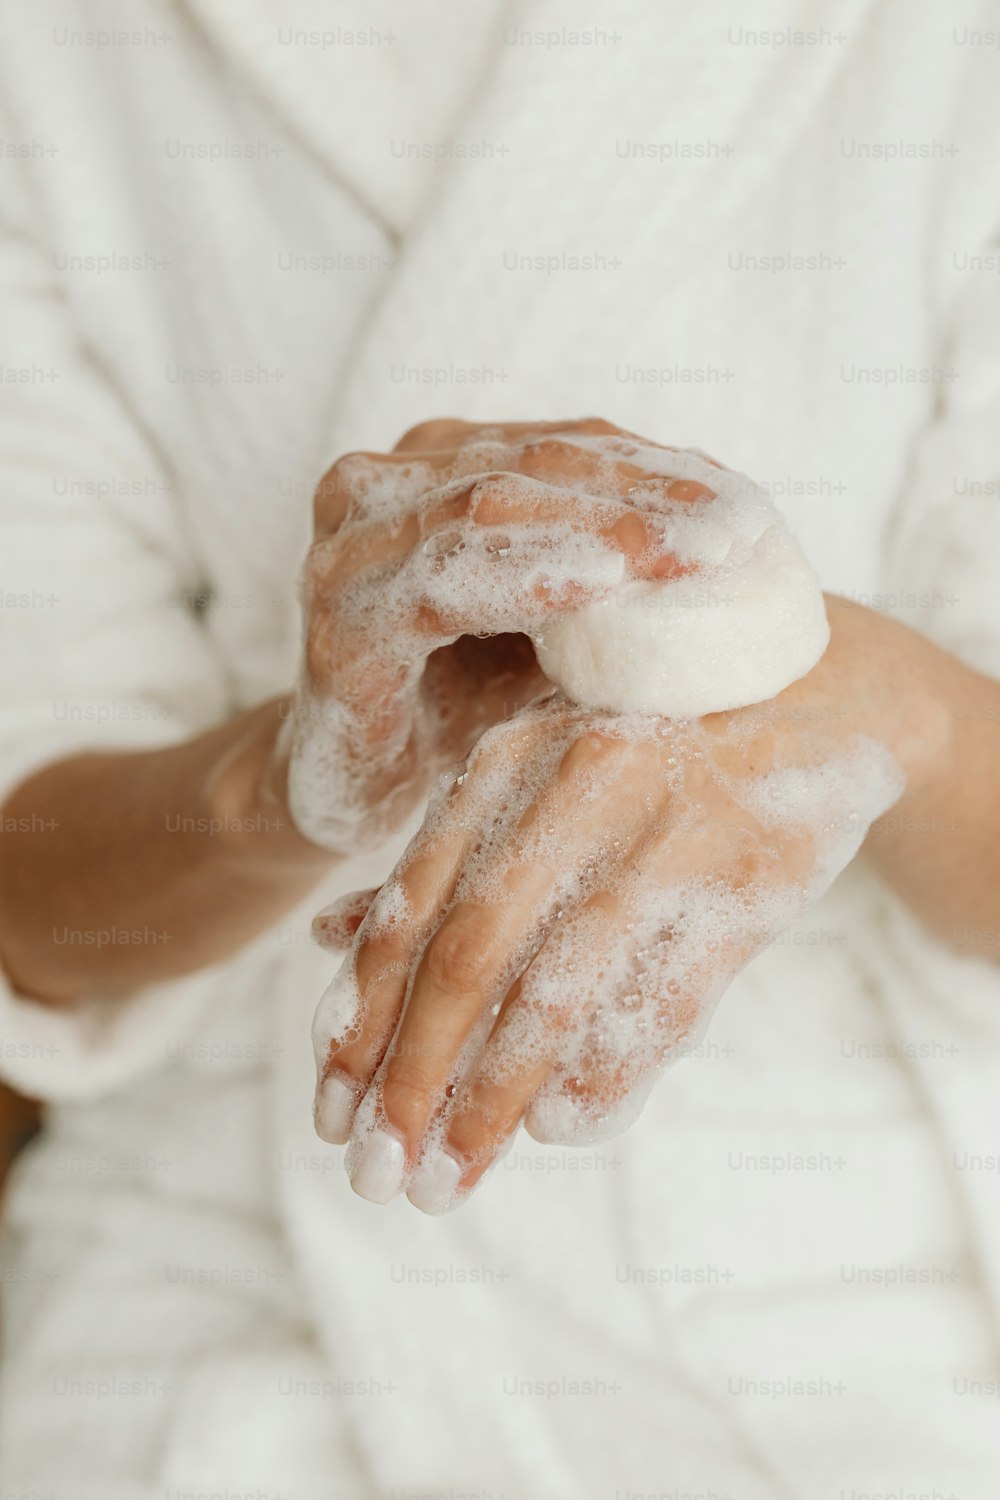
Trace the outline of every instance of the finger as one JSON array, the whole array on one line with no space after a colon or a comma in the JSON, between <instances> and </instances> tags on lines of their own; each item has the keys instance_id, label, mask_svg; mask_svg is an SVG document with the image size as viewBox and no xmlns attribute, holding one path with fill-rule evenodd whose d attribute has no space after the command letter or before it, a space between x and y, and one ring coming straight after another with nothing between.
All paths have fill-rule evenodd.
<instances>
[{"instance_id":1,"label":"finger","mask_svg":"<svg viewBox=\"0 0 1000 1500\"><path fill-rule=\"evenodd\" d=\"M495 462L474 472L450 477L421 491L418 497L399 506L392 518L377 514L362 519L336 538L337 546L328 552L327 583L340 585L372 566L401 560L423 545L434 555L447 552L436 533L455 531L454 542L469 541L467 521L479 527L505 528L513 526L550 527L554 524L614 542L637 557L652 541L661 542L665 535L662 521L640 515L624 496L590 491L526 473L501 468ZM597 472L597 460L582 454L591 470Z\"/></svg>"},{"instance_id":2,"label":"finger","mask_svg":"<svg viewBox=\"0 0 1000 1500\"><path fill-rule=\"evenodd\" d=\"M558 1036L553 1017L521 1002L521 985L516 984L470 1078L457 1090L452 1109L427 1141L406 1194L412 1204L427 1214L439 1214L456 1206L478 1183L510 1142L531 1101L550 1074L558 1047Z\"/></svg>"},{"instance_id":3,"label":"finger","mask_svg":"<svg viewBox=\"0 0 1000 1500\"><path fill-rule=\"evenodd\" d=\"M656 443L606 419L591 417L543 421L500 421L472 423L453 418L432 419L421 423L408 430L394 447L393 452L428 452L461 448L471 441L504 441L512 444L553 433L603 438L609 445L621 445L622 449L639 445L669 452L679 451L675 446Z\"/></svg>"},{"instance_id":4,"label":"finger","mask_svg":"<svg viewBox=\"0 0 1000 1500\"><path fill-rule=\"evenodd\" d=\"M415 505L421 493L440 484L449 471L454 458L454 452L392 453L358 450L341 455L321 479L314 494L313 509L314 530L318 537L337 532L344 524L387 509L387 498L391 513L397 514L409 505Z\"/></svg>"},{"instance_id":5,"label":"finger","mask_svg":"<svg viewBox=\"0 0 1000 1500\"><path fill-rule=\"evenodd\" d=\"M410 1199L427 1212L441 1212L474 1187L523 1117L536 1139L576 1145L620 1133L635 1120L663 1067L695 1045L728 983L765 941L775 892L767 890L769 863L752 855L763 829L745 808L741 819L724 819L720 841L718 820L652 816L615 875L550 933L512 992L477 1065L449 1107L445 1135L429 1144L411 1184Z\"/></svg>"},{"instance_id":6,"label":"finger","mask_svg":"<svg viewBox=\"0 0 1000 1500\"><path fill-rule=\"evenodd\" d=\"M358 718L355 737L376 749L411 722L410 710L429 654L467 635L525 634L537 629L553 614L608 595L627 572L622 549L564 523L549 529L512 526L502 532L471 522L440 536L441 546L409 553L390 580L343 586L338 593L327 584L328 601L309 605L305 650L308 680L317 683L335 683L338 704ZM372 629L357 628L366 618L373 620Z\"/></svg>"},{"instance_id":7,"label":"finger","mask_svg":"<svg viewBox=\"0 0 1000 1500\"><path fill-rule=\"evenodd\" d=\"M426 946L420 961L397 1036L388 1054L380 1088L380 1138L389 1130L412 1163L429 1122L484 1042L502 1000L545 937L548 922L561 919L562 904L576 899L595 870L595 849L608 843L603 862L620 858L629 833L627 816L623 815L620 765L632 747L609 736L594 734L575 739L561 755L541 796L526 810L510 836L485 841L479 866L464 874L456 889L456 901ZM388 1150L384 1138L371 1142L372 1158L381 1161ZM364 1154L357 1158L365 1196L369 1196ZM377 1184L376 1192L389 1192L389 1182ZM502 859L503 875L496 873Z\"/></svg>"},{"instance_id":8,"label":"finger","mask_svg":"<svg viewBox=\"0 0 1000 1500\"><path fill-rule=\"evenodd\" d=\"M439 841L429 842L380 891L357 933L355 953L348 956L322 997L313 1022L313 1044L318 1068L313 1117L318 1135L332 1143L342 1144L348 1140L357 1106L388 1045L397 1024L405 988L412 935L424 932L447 897L464 849L464 839L443 833ZM399 920L400 909L405 913L405 921Z\"/></svg>"},{"instance_id":9,"label":"finger","mask_svg":"<svg viewBox=\"0 0 1000 1500\"><path fill-rule=\"evenodd\" d=\"M568 1092L578 1085L577 1059L584 1054L589 1022L595 1012L594 991L622 935L615 919L621 907L612 893L603 889L584 903L580 914L562 920L509 994L474 1069L457 1092L437 1139L429 1139L407 1194L414 1205L426 1213L437 1214L456 1206L483 1178L551 1079L569 1077Z\"/></svg>"},{"instance_id":10,"label":"finger","mask_svg":"<svg viewBox=\"0 0 1000 1500\"><path fill-rule=\"evenodd\" d=\"M313 497L314 527L317 537L337 532L348 520L358 521L377 514L381 523L397 519L416 506L421 495L452 478L492 469L515 470L517 454L525 441L574 425L570 423L471 424L454 419L441 419L422 423L405 434L390 453L357 449L341 456L322 477Z\"/></svg>"},{"instance_id":11,"label":"finger","mask_svg":"<svg viewBox=\"0 0 1000 1500\"><path fill-rule=\"evenodd\" d=\"M318 946L330 952L343 952L349 949L380 888L376 887L347 893L315 914L311 926L311 936Z\"/></svg>"},{"instance_id":12,"label":"finger","mask_svg":"<svg viewBox=\"0 0 1000 1500\"><path fill-rule=\"evenodd\" d=\"M588 1037L598 1011L598 1000L609 967L615 968L615 948L626 945L622 930L625 909L613 893L603 889L582 906L579 914L566 919L549 938L514 987L471 1075L457 1092L440 1139L429 1141L407 1194L415 1206L432 1215L452 1208L476 1187L512 1138L519 1124L535 1110L535 1101L552 1089L553 1080L560 1086L547 1113L557 1115L561 1129L543 1137L578 1144L584 1120L578 1112L576 1095L599 1089L601 1105L619 1089L623 1097L635 1082L618 1071L605 1077L588 1067ZM568 1111L560 1107L568 1099Z\"/></svg>"},{"instance_id":13,"label":"finger","mask_svg":"<svg viewBox=\"0 0 1000 1500\"><path fill-rule=\"evenodd\" d=\"M313 1042L317 1065L317 1087L314 1111L317 1131L323 1139L342 1144L348 1137L356 1108L383 1058L399 1020L409 980L423 946L452 897L464 859L490 804L496 814L504 803L504 769L519 729L506 726L482 737L463 768L441 779L430 801L423 826L409 846L389 881L381 888L357 934L354 949L322 997L313 1022ZM518 810L528 803L529 793L521 790Z\"/></svg>"},{"instance_id":14,"label":"finger","mask_svg":"<svg viewBox=\"0 0 1000 1500\"><path fill-rule=\"evenodd\" d=\"M307 627L304 649L307 679L314 684L336 682L338 700L370 720L396 722L429 653L465 634L493 635L520 631L559 610L606 594L625 576L627 548L636 553L635 520L623 507L569 505L565 493L519 476L504 476L501 481L453 490L441 501L421 544L420 518L412 516L390 540L378 526L365 527L345 541L325 537L311 547L300 580ZM481 519L475 512L488 497L489 509ZM383 571L392 561L397 569L387 580ZM371 618L372 629L358 628ZM377 576L368 571L378 561Z\"/></svg>"},{"instance_id":15,"label":"finger","mask_svg":"<svg viewBox=\"0 0 1000 1500\"><path fill-rule=\"evenodd\" d=\"M425 1155L410 1191L411 1201L425 1212L441 1212L477 1186L522 1120L539 1142L581 1145L619 1133L633 1123L667 1059L677 1054L699 1020L705 999L690 975L684 987L640 973L627 929L631 913L611 892L601 892L561 927L557 938L540 951L509 1000L475 1070L452 1104L442 1145Z\"/></svg>"},{"instance_id":16,"label":"finger","mask_svg":"<svg viewBox=\"0 0 1000 1500\"><path fill-rule=\"evenodd\" d=\"M628 576L630 556L642 556L634 516L594 516L589 524L582 506L568 511L563 497L561 515L555 513L549 521L537 518L527 524L500 516L488 525L474 519L447 527L406 558L386 590L387 601L403 632L411 634L422 651L449 644L463 634L484 635L530 632L554 614L609 595Z\"/></svg>"},{"instance_id":17,"label":"finger","mask_svg":"<svg viewBox=\"0 0 1000 1500\"><path fill-rule=\"evenodd\" d=\"M570 430L577 426L610 432L618 431L613 424L597 419L586 419L582 422L572 419L543 422L494 422L474 423L452 418L440 418L422 422L409 429L394 446L393 453L431 452L445 450L454 451L475 438L512 443L536 433Z\"/></svg>"},{"instance_id":18,"label":"finger","mask_svg":"<svg viewBox=\"0 0 1000 1500\"><path fill-rule=\"evenodd\" d=\"M518 981L476 1066L451 1105L444 1139L426 1152L412 1183L410 1199L425 1212L441 1212L476 1185L522 1119L538 1141L580 1145L620 1133L635 1121L662 1068L696 1043L730 979L757 949L759 936L740 928L745 862L738 857L707 889L700 885L709 851L697 846L686 858L667 820L653 820L654 832L637 837L613 878L557 926ZM721 952L706 951L706 929L729 933ZM728 894L715 894L720 883Z\"/></svg>"},{"instance_id":19,"label":"finger","mask_svg":"<svg viewBox=\"0 0 1000 1500\"><path fill-rule=\"evenodd\" d=\"M314 495L314 525L317 536L337 531L352 514L356 519L368 509L386 509L380 502L390 487L395 514L417 501L421 493L441 483L460 464L467 473L470 447L493 449L500 458L507 458L526 437L573 426L572 422L487 424L477 424L451 418L426 420L407 431L390 452L355 450L340 456L321 479ZM495 460L487 467L498 467Z\"/></svg>"},{"instance_id":20,"label":"finger","mask_svg":"<svg viewBox=\"0 0 1000 1500\"><path fill-rule=\"evenodd\" d=\"M557 433L528 443L517 458L518 472L536 477L562 488L576 488L585 485L590 493L618 498L642 496L650 502L662 498L688 503L715 498L715 493L707 484L687 478L671 476L668 471L669 462L659 455L676 451L649 444L633 449L635 461L627 462L621 444L599 439L597 445L589 445L574 434ZM650 453L657 455L652 467L648 461Z\"/></svg>"},{"instance_id":21,"label":"finger","mask_svg":"<svg viewBox=\"0 0 1000 1500\"><path fill-rule=\"evenodd\" d=\"M457 900L431 939L418 966L399 1031L390 1048L381 1087L381 1103L385 1121L404 1142L408 1159L412 1159L430 1119L461 1073L464 1052L474 1049L478 1031L488 1030L500 999L534 945L555 900L552 876L544 867L527 865L516 868L505 875L499 900L491 904Z\"/></svg>"},{"instance_id":22,"label":"finger","mask_svg":"<svg viewBox=\"0 0 1000 1500\"><path fill-rule=\"evenodd\" d=\"M338 699L349 712L364 704L364 722L393 705L413 675L396 649L373 651L372 632L359 625L371 611L371 601L348 591L349 579L342 572L342 546L336 538L323 537L312 544L300 571L299 585L305 628L303 659L305 681L318 690L336 683ZM352 693L353 675L360 670L363 676Z\"/></svg>"},{"instance_id":23,"label":"finger","mask_svg":"<svg viewBox=\"0 0 1000 1500\"><path fill-rule=\"evenodd\" d=\"M356 746L361 765L344 765L341 780L369 785L364 769L381 771L387 784L418 788L424 757L416 736L416 708L423 669L431 653L467 635L531 634L553 614L608 594L624 575L628 555L635 572L650 536L645 522L616 502L596 502L592 512L560 491L521 476L503 476L503 483L484 484L478 498L466 488L465 503L483 509L484 521L475 513L430 536L426 546L409 552L390 580L347 577L342 570L353 565L336 538L322 540L312 548L303 576L306 612L305 678L316 693L333 691L346 756ZM673 565L655 540L651 569L660 575ZM331 706L322 698L314 706L322 736ZM377 620L369 630L358 625L376 614ZM536 517L531 525L518 524L526 514ZM545 514L562 519L543 526Z\"/></svg>"},{"instance_id":24,"label":"finger","mask_svg":"<svg viewBox=\"0 0 1000 1500\"><path fill-rule=\"evenodd\" d=\"M588 487L592 493L615 493L624 498L637 485L680 501L711 498L714 492L702 482L671 475L663 455L687 451L719 470L725 467L700 449L679 450L627 432L600 418L574 421L477 425L447 418L420 424L406 433L391 453L356 451L341 456L320 481L314 496L314 522L317 536L335 533L348 518L380 513L383 522L412 508L423 494L449 477L490 469L535 474L560 487ZM390 515L385 515L387 491L391 498Z\"/></svg>"},{"instance_id":25,"label":"finger","mask_svg":"<svg viewBox=\"0 0 1000 1500\"><path fill-rule=\"evenodd\" d=\"M517 423L506 429L468 428L473 435L456 449L423 452L418 463L409 452L380 455L354 453L341 458L325 478L323 487L333 496L349 492L356 498L356 520L363 522L367 495L373 526L361 529L343 559L347 575L373 561L402 555L444 523L467 514L490 481L509 492L512 476L539 480L551 489L573 491L582 524L600 523L593 500L632 502L623 508L637 528L637 508L649 510L664 499L689 502L714 498L716 492L704 482L669 472L678 462L665 456L678 451L639 440L626 443L618 437L594 436L594 422L583 422L568 430L553 423L526 430ZM546 515L536 504L525 510L508 504L500 522L544 520ZM371 504L372 494L386 490L388 477L395 501L388 514L385 502ZM487 523L486 506L481 507L480 523ZM451 431L452 423L430 425ZM636 551L648 544L648 538L638 541ZM635 456L631 463L623 455L626 449ZM624 519L619 511L611 520Z\"/></svg>"},{"instance_id":26,"label":"finger","mask_svg":"<svg viewBox=\"0 0 1000 1500\"><path fill-rule=\"evenodd\" d=\"M393 453L404 453L450 450L454 451L470 433L476 430L476 424L455 418L436 418L421 422L408 429L394 445Z\"/></svg>"},{"instance_id":27,"label":"finger","mask_svg":"<svg viewBox=\"0 0 1000 1500\"><path fill-rule=\"evenodd\" d=\"M527 473L482 473L420 491L420 500L403 498L391 523L379 511L334 536L322 534L310 550L301 577L307 620L306 660L312 681L324 682L335 668L347 679L353 668L361 673L360 696L371 704L373 663L369 633L343 627L370 613L374 594L381 600L379 639L385 641L374 683L390 711L412 686L416 661L465 633L488 634L531 629L552 613L606 596L627 575L664 580L689 570L670 549L669 520L650 503L648 491L689 499L708 497L711 492L693 480L664 481L635 466L609 464L607 457L552 438L528 445L517 462L549 477L542 479ZM642 489L648 506L641 510L627 498ZM570 479L595 491L565 488ZM383 570L394 563L397 571L387 581Z\"/></svg>"}]
</instances>

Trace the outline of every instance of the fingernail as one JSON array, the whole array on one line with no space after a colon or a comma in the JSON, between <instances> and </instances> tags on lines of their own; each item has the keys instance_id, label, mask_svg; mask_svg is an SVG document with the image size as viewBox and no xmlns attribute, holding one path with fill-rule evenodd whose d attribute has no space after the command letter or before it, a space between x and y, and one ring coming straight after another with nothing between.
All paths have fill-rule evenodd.
<instances>
[{"instance_id":1,"label":"fingernail","mask_svg":"<svg viewBox=\"0 0 1000 1500\"><path fill-rule=\"evenodd\" d=\"M424 1160L418 1168L407 1194L408 1199L413 1205L426 1214L440 1214L453 1204L456 1190L463 1173L462 1165L457 1159L439 1148L435 1148Z\"/></svg>"},{"instance_id":2,"label":"fingernail","mask_svg":"<svg viewBox=\"0 0 1000 1500\"><path fill-rule=\"evenodd\" d=\"M358 1097L356 1090L340 1074L332 1073L319 1086L316 1093L314 1107L315 1129L322 1140L335 1144L344 1144L349 1138Z\"/></svg>"},{"instance_id":3,"label":"fingernail","mask_svg":"<svg viewBox=\"0 0 1000 1500\"><path fill-rule=\"evenodd\" d=\"M403 1144L397 1137L382 1129L376 1129L369 1137L362 1149L351 1176L351 1186L358 1195L373 1203L386 1204L396 1195L400 1188L405 1165L405 1153Z\"/></svg>"}]
</instances>

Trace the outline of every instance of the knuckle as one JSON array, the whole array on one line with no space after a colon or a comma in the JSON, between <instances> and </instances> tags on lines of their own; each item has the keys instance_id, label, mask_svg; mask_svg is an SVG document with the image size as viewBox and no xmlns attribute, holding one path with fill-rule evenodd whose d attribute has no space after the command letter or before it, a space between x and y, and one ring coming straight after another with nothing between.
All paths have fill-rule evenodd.
<instances>
[{"instance_id":1,"label":"knuckle","mask_svg":"<svg viewBox=\"0 0 1000 1500\"><path fill-rule=\"evenodd\" d=\"M345 518L349 502L349 498L341 483L336 463L322 477L314 492L313 499L313 517L315 529L320 532L336 529Z\"/></svg>"},{"instance_id":2,"label":"knuckle","mask_svg":"<svg viewBox=\"0 0 1000 1500\"><path fill-rule=\"evenodd\" d=\"M566 751L561 762L559 771L560 779L573 780L603 767L618 751L618 742L611 737L594 730L589 730L580 735Z\"/></svg>"},{"instance_id":3,"label":"knuckle","mask_svg":"<svg viewBox=\"0 0 1000 1500\"><path fill-rule=\"evenodd\" d=\"M337 457L321 483L334 482L349 484L357 478L359 473L367 470L372 464L376 464L385 459L384 454L371 450L351 450Z\"/></svg>"},{"instance_id":4,"label":"knuckle","mask_svg":"<svg viewBox=\"0 0 1000 1500\"><path fill-rule=\"evenodd\" d=\"M469 425L455 418L433 418L418 423L406 430L396 445L396 451L421 450L431 450L454 447L461 439Z\"/></svg>"},{"instance_id":5,"label":"knuckle","mask_svg":"<svg viewBox=\"0 0 1000 1500\"><path fill-rule=\"evenodd\" d=\"M569 446L563 436L547 435L538 438L534 438L527 442L523 450L526 456L537 459L556 461L563 459L567 453Z\"/></svg>"},{"instance_id":6,"label":"knuckle","mask_svg":"<svg viewBox=\"0 0 1000 1500\"><path fill-rule=\"evenodd\" d=\"M431 502L418 507L414 520L414 544L435 538L434 545L445 553L465 540L466 528L463 523L472 516L476 496L483 482L478 479L475 483L462 485L457 489L448 481L432 494Z\"/></svg>"},{"instance_id":7,"label":"knuckle","mask_svg":"<svg viewBox=\"0 0 1000 1500\"><path fill-rule=\"evenodd\" d=\"M525 482L512 473L487 473L477 477L469 489L466 513L473 524L480 526L495 524L517 513L523 508L525 497Z\"/></svg>"},{"instance_id":8,"label":"knuckle","mask_svg":"<svg viewBox=\"0 0 1000 1500\"><path fill-rule=\"evenodd\" d=\"M573 430L561 435L548 435L530 440L521 451L517 465L518 471L528 478L558 484L560 479L585 477L591 466L591 460L585 449L573 440L576 434Z\"/></svg>"},{"instance_id":9,"label":"knuckle","mask_svg":"<svg viewBox=\"0 0 1000 1500\"><path fill-rule=\"evenodd\" d=\"M334 646L334 633L331 620L325 611L317 610L310 614L307 623L303 651L306 676L313 685L324 683L333 675L336 654Z\"/></svg>"},{"instance_id":10,"label":"knuckle","mask_svg":"<svg viewBox=\"0 0 1000 1500\"><path fill-rule=\"evenodd\" d=\"M601 435L610 435L619 433L623 430L616 424L600 417L590 416L579 420L574 426L573 430L586 434Z\"/></svg>"},{"instance_id":11,"label":"knuckle","mask_svg":"<svg viewBox=\"0 0 1000 1500\"><path fill-rule=\"evenodd\" d=\"M483 919L464 917L446 920L428 946L424 959L427 975L436 986L463 994L478 991L487 982L494 969L494 947Z\"/></svg>"},{"instance_id":12,"label":"knuckle","mask_svg":"<svg viewBox=\"0 0 1000 1500\"><path fill-rule=\"evenodd\" d=\"M319 592L328 588L334 580L338 551L336 544L326 537L313 543L306 554L300 572L300 585L305 599L310 602Z\"/></svg>"},{"instance_id":13,"label":"knuckle","mask_svg":"<svg viewBox=\"0 0 1000 1500\"><path fill-rule=\"evenodd\" d=\"M390 1062L383 1085L382 1100L385 1111L389 1118L398 1124L413 1120L420 1120L426 1112L429 1097L436 1085L436 1075L426 1062L416 1057L405 1055L395 1055Z\"/></svg>"},{"instance_id":14,"label":"knuckle","mask_svg":"<svg viewBox=\"0 0 1000 1500\"><path fill-rule=\"evenodd\" d=\"M666 491L668 498L684 503L692 503L697 501L715 498L715 492L706 485L697 480L685 479L674 479L668 483Z\"/></svg>"},{"instance_id":15,"label":"knuckle","mask_svg":"<svg viewBox=\"0 0 1000 1500\"><path fill-rule=\"evenodd\" d=\"M632 554L641 553L648 546L650 537L645 518L641 513L634 511L627 511L610 526L610 535L621 551Z\"/></svg>"},{"instance_id":16,"label":"knuckle","mask_svg":"<svg viewBox=\"0 0 1000 1500\"><path fill-rule=\"evenodd\" d=\"M357 450L341 455L325 473L317 486L313 500L314 524L318 532L336 531L345 521L371 467L383 458L381 454Z\"/></svg>"}]
</instances>

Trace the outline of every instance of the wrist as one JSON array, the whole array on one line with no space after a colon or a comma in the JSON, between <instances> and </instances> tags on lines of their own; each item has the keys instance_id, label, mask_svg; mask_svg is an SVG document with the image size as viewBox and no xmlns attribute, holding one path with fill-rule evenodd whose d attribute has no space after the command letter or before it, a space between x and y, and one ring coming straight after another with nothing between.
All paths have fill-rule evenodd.
<instances>
[{"instance_id":1,"label":"wrist","mask_svg":"<svg viewBox=\"0 0 1000 1500\"><path fill-rule=\"evenodd\" d=\"M838 687L844 703L851 706L850 720L856 729L885 744L901 767L907 782L898 805L914 802L947 778L953 754L954 714L950 698L954 660L919 633L901 623L868 608L836 596L826 596L831 628L831 650L843 675Z\"/></svg>"},{"instance_id":2,"label":"wrist","mask_svg":"<svg viewBox=\"0 0 1000 1500\"><path fill-rule=\"evenodd\" d=\"M239 732L214 768L205 791L211 828L219 833L225 853L245 868L258 865L271 871L316 869L318 875L335 857L306 837L295 823L289 810L287 792L288 758L281 746L281 733L290 709L289 697L271 699L243 716Z\"/></svg>"}]
</instances>

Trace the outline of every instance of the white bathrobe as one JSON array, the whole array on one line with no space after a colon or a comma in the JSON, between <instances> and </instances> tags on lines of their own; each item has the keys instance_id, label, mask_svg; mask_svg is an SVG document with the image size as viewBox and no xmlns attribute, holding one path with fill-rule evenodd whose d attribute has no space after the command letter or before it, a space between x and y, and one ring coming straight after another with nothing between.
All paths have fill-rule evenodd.
<instances>
[{"instance_id":1,"label":"white bathrobe","mask_svg":"<svg viewBox=\"0 0 1000 1500\"><path fill-rule=\"evenodd\" d=\"M699 445L768 485L829 588L901 614L983 669L999 671L1000 312L996 13L976 0L758 0L758 4L459 0L267 4L267 0L51 0L0 7L0 426L3 786L77 747L153 746L180 739L291 684L298 650L294 576L308 536L310 489L337 451L390 446L404 427L431 414L489 418L602 414L661 441ZM309 1018L333 963L308 944L309 914L332 894L384 877L398 849L340 868L322 892L230 963L113 1005L54 1015L7 990L0 1001L0 1061L13 1083L50 1101L47 1131L20 1160L6 1207L1 1493L110 1500L207 1494L331 1500L429 1496L561 1500L693 1495L752 1500L928 1495L993 1500L1000 1405L1000 987L987 934L962 933L966 957L939 948L860 865L731 987L704 1046L663 1078L638 1126L613 1145L572 1151L521 1141L467 1207L440 1220L354 1198L335 1149L312 1136Z\"/></svg>"}]
</instances>

